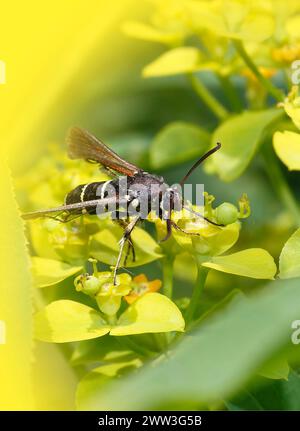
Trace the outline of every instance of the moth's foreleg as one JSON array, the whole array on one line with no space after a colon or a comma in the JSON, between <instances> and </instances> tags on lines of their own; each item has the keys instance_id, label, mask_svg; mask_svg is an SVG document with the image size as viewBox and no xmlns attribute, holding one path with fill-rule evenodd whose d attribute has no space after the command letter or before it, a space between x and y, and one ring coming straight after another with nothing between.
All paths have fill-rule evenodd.
<instances>
[{"instance_id":1,"label":"moth's foreleg","mask_svg":"<svg viewBox=\"0 0 300 431\"><path fill-rule=\"evenodd\" d=\"M140 216L138 216L130 222L125 228L123 236L120 241L120 247L116 265L114 271L114 275L113 280L115 286L116 282L117 272L120 267L120 265L125 245L130 239L132 231L140 219Z\"/></svg>"}]
</instances>

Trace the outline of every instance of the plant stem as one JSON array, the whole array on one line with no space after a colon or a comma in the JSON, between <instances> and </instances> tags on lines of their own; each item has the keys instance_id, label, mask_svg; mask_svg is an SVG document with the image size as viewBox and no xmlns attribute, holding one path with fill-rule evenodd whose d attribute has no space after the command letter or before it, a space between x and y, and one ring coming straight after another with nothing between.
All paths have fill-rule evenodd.
<instances>
[{"instance_id":1,"label":"plant stem","mask_svg":"<svg viewBox=\"0 0 300 431\"><path fill-rule=\"evenodd\" d=\"M281 90L280 90L275 86L272 84L271 80L268 79L263 76L256 65L246 51L242 42L237 40L233 42L235 47L237 51L244 61L249 68L266 90L279 102L283 101L284 96Z\"/></svg>"},{"instance_id":2,"label":"plant stem","mask_svg":"<svg viewBox=\"0 0 300 431\"><path fill-rule=\"evenodd\" d=\"M242 111L244 107L242 101L239 96L237 88L233 84L228 76L224 76L220 74L218 74L218 78L223 88L224 93L228 100L233 111L238 112L238 113Z\"/></svg>"},{"instance_id":3,"label":"plant stem","mask_svg":"<svg viewBox=\"0 0 300 431\"><path fill-rule=\"evenodd\" d=\"M297 227L300 223L300 209L297 203L283 174L280 166L278 160L270 147L265 144L262 147L262 154L264 158L266 169L267 172L274 189L276 191L286 208L292 216Z\"/></svg>"},{"instance_id":4,"label":"plant stem","mask_svg":"<svg viewBox=\"0 0 300 431\"><path fill-rule=\"evenodd\" d=\"M200 299L206 280L209 270L208 268L201 266L199 262L198 265L198 273L196 283L194 287L190 303L188 308L186 314L185 318L187 327L189 327L192 321Z\"/></svg>"},{"instance_id":5,"label":"plant stem","mask_svg":"<svg viewBox=\"0 0 300 431\"><path fill-rule=\"evenodd\" d=\"M167 297L172 298L173 290L173 265L174 261L173 257L170 256L166 256L163 260L163 292Z\"/></svg>"},{"instance_id":6,"label":"plant stem","mask_svg":"<svg viewBox=\"0 0 300 431\"><path fill-rule=\"evenodd\" d=\"M168 341L167 337L168 333L152 333L152 336L156 345L160 352L164 352L168 345Z\"/></svg>"},{"instance_id":7,"label":"plant stem","mask_svg":"<svg viewBox=\"0 0 300 431\"><path fill-rule=\"evenodd\" d=\"M207 88L194 74L190 73L191 74L187 74L187 78L189 81L192 87L196 93L207 106L208 106L218 119L222 121L228 117L228 112L226 109L215 97Z\"/></svg>"}]
</instances>

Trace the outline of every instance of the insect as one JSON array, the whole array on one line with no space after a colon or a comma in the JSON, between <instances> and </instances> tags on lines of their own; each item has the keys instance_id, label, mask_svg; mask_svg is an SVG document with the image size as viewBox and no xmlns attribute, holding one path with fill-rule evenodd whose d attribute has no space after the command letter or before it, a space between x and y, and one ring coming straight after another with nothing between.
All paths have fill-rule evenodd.
<instances>
[{"instance_id":1,"label":"insect","mask_svg":"<svg viewBox=\"0 0 300 431\"><path fill-rule=\"evenodd\" d=\"M125 259L126 261L131 249L133 258L135 261L135 251L131 236L132 232L139 221L145 219L154 207L158 217L166 221L167 235L162 241L166 241L172 235L172 228L189 235L199 235L199 234L186 232L171 219L171 214L174 209L184 208L214 225L221 226L206 218L185 205L181 192L176 188L169 187L162 176L151 174L123 159L89 132L78 127L72 127L69 131L66 139L68 150L68 156L72 159L84 159L88 161L99 163L108 173L111 178L110 180L79 185L67 194L64 205L57 207L23 214L23 218L27 220L42 217L52 217L65 223L84 214L97 214L111 211L113 218L123 227L124 232L120 242L120 249L114 271L114 284L116 284L116 278L126 243L129 245ZM222 144L218 144L202 156L190 169L179 184L182 186L197 167L212 154L219 150ZM122 186L121 179L125 180L125 187ZM153 188L158 192L153 195ZM110 195L110 191L115 192Z\"/></svg>"}]
</instances>

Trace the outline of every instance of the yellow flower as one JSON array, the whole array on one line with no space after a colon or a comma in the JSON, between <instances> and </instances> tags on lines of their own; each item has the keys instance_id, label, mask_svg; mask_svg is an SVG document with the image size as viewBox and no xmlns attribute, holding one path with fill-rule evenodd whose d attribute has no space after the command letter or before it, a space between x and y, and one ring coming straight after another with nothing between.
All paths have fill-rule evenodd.
<instances>
[{"instance_id":1,"label":"yellow flower","mask_svg":"<svg viewBox=\"0 0 300 431\"><path fill-rule=\"evenodd\" d=\"M270 68L261 66L262 67L258 67L259 70L262 75L266 78L272 78L277 72L277 70L275 68L271 67ZM258 80L257 78L251 70L247 68L243 68L242 70L241 68L241 75L245 76L248 79L256 83Z\"/></svg>"},{"instance_id":2,"label":"yellow flower","mask_svg":"<svg viewBox=\"0 0 300 431\"><path fill-rule=\"evenodd\" d=\"M297 128L300 129L300 99L298 86L293 86L292 89L288 95L285 99L284 102L279 104L279 107L283 107L286 113L291 119Z\"/></svg>"},{"instance_id":3,"label":"yellow flower","mask_svg":"<svg viewBox=\"0 0 300 431\"><path fill-rule=\"evenodd\" d=\"M111 272L101 272L98 277L100 283L100 287L99 291L96 296L97 303L101 311L108 316L112 316L116 314L120 308L121 302L122 297L126 295L130 292L131 288L131 276L128 274L121 274L117 276L116 281L116 285L114 285L113 280L113 276Z\"/></svg>"},{"instance_id":4,"label":"yellow flower","mask_svg":"<svg viewBox=\"0 0 300 431\"><path fill-rule=\"evenodd\" d=\"M125 296L125 300L130 304L131 304L135 301L141 296L147 293L151 292L155 292L159 290L161 288L162 284L161 280L157 279L152 281L148 281L147 277L143 274L141 274L133 278L132 284L132 288L133 287L129 295Z\"/></svg>"},{"instance_id":5,"label":"yellow flower","mask_svg":"<svg viewBox=\"0 0 300 431\"><path fill-rule=\"evenodd\" d=\"M299 59L300 53L300 43L295 43L291 44L287 44L280 47L273 48L271 52L272 59L277 62L280 63L284 63L290 65L294 60Z\"/></svg>"}]
</instances>

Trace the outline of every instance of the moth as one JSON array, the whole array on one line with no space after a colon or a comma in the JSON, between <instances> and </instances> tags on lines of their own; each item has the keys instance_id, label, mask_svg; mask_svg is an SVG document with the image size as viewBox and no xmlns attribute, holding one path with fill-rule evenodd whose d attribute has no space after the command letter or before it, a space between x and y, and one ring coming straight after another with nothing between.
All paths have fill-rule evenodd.
<instances>
[{"instance_id":1,"label":"moth","mask_svg":"<svg viewBox=\"0 0 300 431\"><path fill-rule=\"evenodd\" d=\"M83 159L87 161L97 163L105 169L111 178L107 181L97 181L86 184L81 184L67 194L64 205L57 207L23 214L23 218L27 220L42 217L51 217L63 222L67 222L82 215L102 214L108 211L113 215L113 219L123 227L124 232L120 242L120 248L116 264L114 268L114 284L116 284L117 271L120 267L125 245L128 244L125 262L131 250L133 260L135 260L135 251L131 236L134 229L141 220L146 219L153 208L160 219L165 220L167 233L162 241L166 241L172 235L172 227L188 235L200 235L196 233L186 232L171 219L172 210L184 208L214 225L221 226L188 207L184 202L181 191L174 187L169 187L162 176L149 173L122 158L89 132L79 127L72 127L69 131L66 138L68 155L71 159ZM206 152L190 169L178 185L182 187L195 169L211 155L221 148L221 144L219 142L215 147Z\"/></svg>"}]
</instances>

